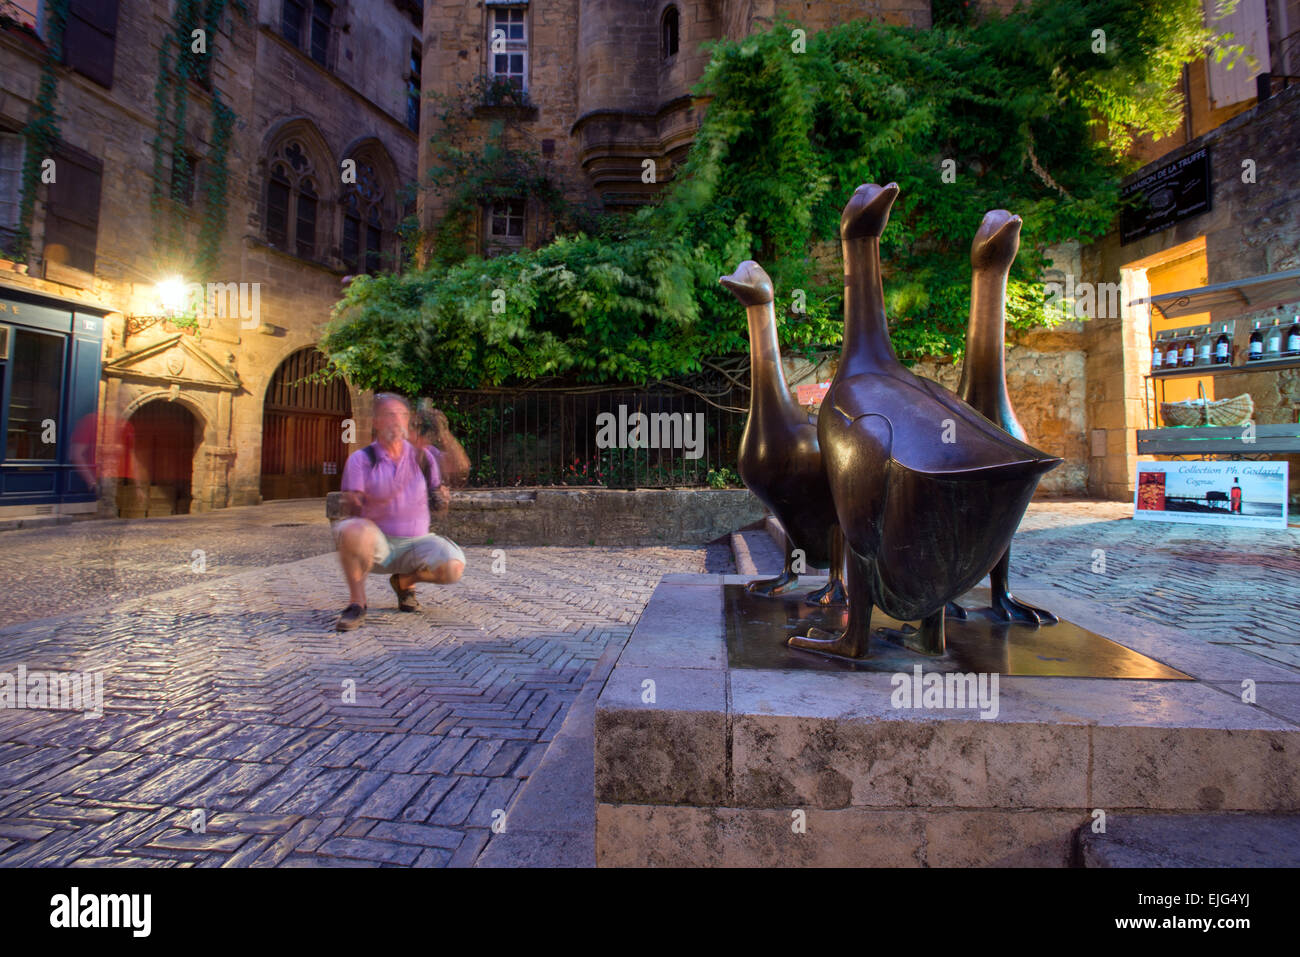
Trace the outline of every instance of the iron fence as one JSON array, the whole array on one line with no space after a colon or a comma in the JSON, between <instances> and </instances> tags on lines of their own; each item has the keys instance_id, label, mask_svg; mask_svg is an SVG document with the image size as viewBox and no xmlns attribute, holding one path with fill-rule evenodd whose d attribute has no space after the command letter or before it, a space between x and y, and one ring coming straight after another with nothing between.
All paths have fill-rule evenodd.
<instances>
[{"instance_id":1,"label":"iron fence","mask_svg":"<svg viewBox=\"0 0 1300 957\"><path fill-rule=\"evenodd\" d=\"M712 392L711 402L696 393L672 391L538 390L510 392L456 391L435 398L471 460L470 486L479 487L547 486L602 486L612 488L633 488L738 484L737 456L747 414L719 407L745 408L748 395Z\"/></svg>"}]
</instances>

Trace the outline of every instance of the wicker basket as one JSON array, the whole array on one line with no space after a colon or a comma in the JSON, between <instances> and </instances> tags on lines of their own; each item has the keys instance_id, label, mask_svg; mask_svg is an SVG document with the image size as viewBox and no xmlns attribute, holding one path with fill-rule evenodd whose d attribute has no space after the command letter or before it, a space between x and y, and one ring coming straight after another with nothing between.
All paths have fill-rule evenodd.
<instances>
[{"instance_id":1,"label":"wicker basket","mask_svg":"<svg viewBox=\"0 0 1300 957\"><path fill-rule=\"evenodd\" d=\"M1234 426L1243 425L1251 421L1254 410L1252 397L1247 392L1232 398L1206 402L1202 389L1202 398L1177 402L1161 402L1160 408L1163 421L1169 426Z\"/></svg>"}]
</instances>

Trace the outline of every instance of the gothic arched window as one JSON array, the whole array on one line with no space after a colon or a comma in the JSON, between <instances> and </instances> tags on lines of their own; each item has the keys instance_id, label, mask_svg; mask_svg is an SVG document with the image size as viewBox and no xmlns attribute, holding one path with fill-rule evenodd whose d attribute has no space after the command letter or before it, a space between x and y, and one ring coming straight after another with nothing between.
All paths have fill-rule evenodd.
<instances>
[{"instance_id":1,"label":"gothic arched window","mask_svg":"<svg viewBox=\"0 0 1300 957\"><path fill-rule=\"evenodd\" d=\"M383 255L392 226L386 215L386 203L387 197L374 163L366 157L356 157L356 182L345 186L343 206L342 259L349 271L374 274L383 267Z\"/></svg>"},{"instance_id":2,"label":"gothic arched window","mask_svg":"<svg viewBox=\"0 0 1300 957\"><path fill-rule=\"evenodd\" d=\"M299 140L290 138L284 141L273 153L270 162L266 199L266 238L271 245L304 258L314 258L317 250L317 215L319 199L315 169L308 153Z\"/></svg>"},{"instance_id":3,"label":"gothic arched window","mask_svg":"<svg viewBox=\"0 0 1300 957\"><path fill-rule=\"evenodd\" d=\"M661 35L661 58L666 60L678 53L679 41L679 14L676 6L671 6L663 13Z\"/></svg>"}]
</instances>

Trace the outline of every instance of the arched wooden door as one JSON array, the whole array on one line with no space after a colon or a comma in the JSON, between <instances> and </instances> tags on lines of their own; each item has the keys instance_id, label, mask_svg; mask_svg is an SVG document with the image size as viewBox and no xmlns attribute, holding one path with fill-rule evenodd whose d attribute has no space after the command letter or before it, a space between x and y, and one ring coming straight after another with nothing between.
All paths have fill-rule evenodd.
<instances>
[{"instance_id":1,"label":"arched wooden door","mask_svg":"<svg viewBox=\"0 0 1300 957\"><path fill-rule=\"evenodd\" d=\"M326 356L310 346L288 356L274 374L264 400L261 491L263 499L318 497L339 489L346 450L343 441L343 422L351 416L350 395L342 379L323 382L302 380L325 368Z\"/></svg>"},{"instance_id":2,"label":"arched wooden door","mask_svg":"<svg viewBox=\"0 0 1300 957\"><path fill-rule=\"evenodd\" d=\"M118 508L120 517L131 518L189 513L192 500L193 463L195 451L201 440L199 423L190 411L178 402L155 400L147 403L134 412L129 420L128 454L131 460L118 492Z\"/></svg>"}]
</instances>

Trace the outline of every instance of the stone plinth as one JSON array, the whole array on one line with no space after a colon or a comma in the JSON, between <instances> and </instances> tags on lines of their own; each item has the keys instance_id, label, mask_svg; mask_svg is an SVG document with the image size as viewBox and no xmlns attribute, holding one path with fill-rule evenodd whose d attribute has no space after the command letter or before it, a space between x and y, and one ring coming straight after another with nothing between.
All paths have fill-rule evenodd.
<instances>
[{"instance_id":1,"label":"stone plinth","mask_svg":"<svg viewBox=\"0 0 1300 957\"><path fill-rule=\"evenodd\" d=\"M889 866L1068 865L1075 831L1103 810L1109 822L1152 811L1300 811L1300 675L1234 650L1194 642L1167 628L1104 612L1052 592L1027 590L1020 596L1191 677L1188 681L1000 675L997 716L984 720L978 710L895 709L891 673L740 668L729 663L723 609L723 584L744 581L742 576L670 575L659 586L598 698L595 727L596 852L598 865ZM1242 682L1253 680L1258 704L1242 703ZM936 663L915 657L927 673Z\"/></svg>"}]
</instances>

